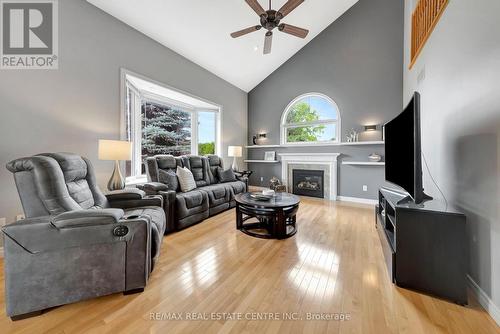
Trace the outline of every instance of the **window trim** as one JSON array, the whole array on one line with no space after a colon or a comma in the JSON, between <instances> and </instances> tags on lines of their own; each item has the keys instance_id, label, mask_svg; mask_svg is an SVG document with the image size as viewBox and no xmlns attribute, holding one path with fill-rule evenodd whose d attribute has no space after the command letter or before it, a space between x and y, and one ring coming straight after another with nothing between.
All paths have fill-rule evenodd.
<instances>
[{"instance_id":1,"label":"window trim","mask_svg":"<svg viewBox=\"0 0 500 334\"><path fill-rule=\"evenodd\" d=\"M341 143L341 116L340 109L335 101L328 96L324 94L316 92L310 92L298 96L289 103L282 114L280 122L280 144L288 146L310 146L319 145L317 146L326 145ZM331 103L337 110L337 120L320 120L312 122L296 123L287 123L286 120L289 113L293 105L299 101L309 97L319 97L324 99ZM336 124L336 140L307 142L287 142L287 129L292 128L307 126L321 125L323 124Z\"/></svg>"},{"instance_id":2,"label":"window trim","mask_svg":"<svg viewBox=\"0 0 500 334\"><path fill-rule=\"evenodd\" d=\"M127 90L129 86L137 94L141 96L141 92L127 80L127 75L135 77L176 92L193 98L212 105L216 108L189 108L186 104L166 98L162 99L158 99L159 96L156 96L150 100L156 100L157 103L177 108L191 113L191 126L192 130L191 137L191 154L198 155L198 112L214 112L216 116L215 123L215 154L222 157L222 148L223 138L222 134L223 114L223 106L185 91L176 88L124 68L120 68L120 140L129 140L126 127L127 121ZM136 179L146 176L143 174L138 175L132 160L132 173L134 174L126 179ZM147 94L148 99L156 94ZM134 155L133 160L137 159Z\"/></svg>"}]
</instances>

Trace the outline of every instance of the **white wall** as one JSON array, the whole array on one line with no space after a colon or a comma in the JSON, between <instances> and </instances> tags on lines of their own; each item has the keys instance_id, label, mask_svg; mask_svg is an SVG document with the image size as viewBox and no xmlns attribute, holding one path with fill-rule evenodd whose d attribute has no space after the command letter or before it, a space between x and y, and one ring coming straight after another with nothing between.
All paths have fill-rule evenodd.
<instances>
[{"instance_id":1,"label":"white wall","mask_svg":"<svg viewBox=\"0 0 500 334\"><path fill-rule=\"evenodd\" d=\"M413 69L408 70L411 12L416 0L405 0L405 41L404 104L408 102L414 89L422 93L422 124L423 150L432 175L450 203L457 206L467 215L468 237L469 263L469 274L493 303L489 305L490 313L500 321L498 310L500 303L500 87L500 2L496 0L451 0L446 10ZM435 197L441 197L424 166L424 182L426 191ZM425 73L424 80L417 79Z\"/></svg>"},{"instance_id":2,"label":"white wall","mask_svg":"<svg viewBox=\"0 0 500 334\"><path fill-rule=\"evenodd\" d=\"M86 156L94 163L100 185L104 188L113 166L110 161L99 161L97 155L98 139L119 139L120 123L120 68L122 67L223 106L223 154L227 155L227 145L245 145L247 137L246 123L247 115L247 97L246 93L135 30L83 0L59 0L59 70L18 70L0 71L0 217L6 217L8 222L12 222L16 214L22 212L12 174L5 169L5 164L12 159L44 152L70 151ZM231 161L226 158L226 165Z\"/></svg>"}]
</instances>

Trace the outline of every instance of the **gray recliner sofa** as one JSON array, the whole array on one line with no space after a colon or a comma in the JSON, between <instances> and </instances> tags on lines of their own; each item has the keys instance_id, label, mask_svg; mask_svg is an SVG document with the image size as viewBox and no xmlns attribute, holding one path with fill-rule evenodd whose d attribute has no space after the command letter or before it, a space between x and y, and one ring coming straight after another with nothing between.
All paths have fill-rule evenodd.
<instances>
[{"instance_id":1,"label":"gray recliner sofa","mask_svg":"<svg viewBox=\"0 0 500 334\"><path fill-rule=\"evenodd\" d=\"M166 224L162 196L146 196L139 188L113 192L105 196L97 187L92 164L85 158L67 153L50 153L15 160L7 164L7 169L13 173L23 207L26 219L2 227L4 240L6 308L8 316L17 319L37 314L42 310L51 307L118 292L131 293L143 291L159 253Z\"/></svg>"},{"instance_id":2,"label":"gray recliner sofa","mask_svg":"<svg viewBox=\"0 0 500 334\"><path fill-rule=\"evenodd\" d=\"M223 168L223 162L221 158L215 155L201 156L188 156L176 157L169 155L158 155L145 159L148 182L140 187L148 194L161 194L164 198L164 207L167 218L167 233L185 228L235 206L235 195L247 191L248 185L248 179L237 176L235 181L221 183L218 177L217 168ZM197 188L185 193L181 192L176 182L170 182L167 174L174 175L178 166L188 168L193 174Z\"/></svg>"}]
</instances>

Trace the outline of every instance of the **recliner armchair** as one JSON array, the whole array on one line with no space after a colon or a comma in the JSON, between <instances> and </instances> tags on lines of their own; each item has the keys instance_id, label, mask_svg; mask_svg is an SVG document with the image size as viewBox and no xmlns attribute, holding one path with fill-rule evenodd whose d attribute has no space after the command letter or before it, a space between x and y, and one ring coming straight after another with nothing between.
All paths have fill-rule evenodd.
<instances>
[{"instance_id":1,"label":"recliner armchair","mask_svg":"<svg viewBox=\"0 0 500 334\"><path fill-rule=\"evenodd\" d=\"M159 253L166 224L162 196L146 196L139 188L113 192L105 196L97 187L92 165L87 159L70 153L50 153L15 160L7 164L7 169L13 173L23 207L26 219L3 227L4 241L6 302L7 314L15 320L51 307L118 292L130 293L143 291Z\"/></svg>"}]
</instances>

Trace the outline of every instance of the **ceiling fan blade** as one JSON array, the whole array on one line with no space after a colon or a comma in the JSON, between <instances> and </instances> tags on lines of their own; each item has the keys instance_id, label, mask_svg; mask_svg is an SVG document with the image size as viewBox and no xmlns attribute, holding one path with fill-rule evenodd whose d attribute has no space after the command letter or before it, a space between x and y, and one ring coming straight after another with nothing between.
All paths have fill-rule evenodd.
<instances>
[{"instance_id":1,"label":"ceiling fan blade","mask_svg":"<svg viewBox=\"0 0 500 334\"><path fill-rule=\"evenodd\" d=\"M266 11L263 8L259 3L258 0L245 0L245 1L259 16L266 15L267 15Z\"/></svg>"},{"instance_id":2,"label":"ceiling fan blade","mask_svg":"<svg viewBox=\"0 0 500 334\"><path fill-rule=\"evenodd\" d=\"M230 37L236 38L244 35L250 33L260 30L262 27L257 25L248 28L237 31L230 34L232 36Z\"/></svg>"},{"instance_id":3,"label":"ceiling fan blade","mask_svg":"<svg viewBox=\"0 0 500 334\"><path fill-rule=\"evenodd\" d=\"M278 28L281 31L294 36L301 38L306 38L309 32L307 29L305 29L288 24L280 24Z\"/></svg>"},{"instance_id":4,"label":"ceiling fan blade","mask_svg":"<svg viewBox=\"0 0 500 334\"><path fill-rule=\"evenodd\" d=\"M268 54L271 53L272 44L272 40L273 34L271 31L268 31L265 35L264 47L263 52L264 54Z\"/></svg>"},{"instance_id":5,"label":"ceiling fan blade","mask_svg":"<svg viewBox=\"0 0 500 334\"><path fill-rule=\"evenodd\" d=\"M303 0L289 0L278 10L277 17L280 19L284 18L286 16L297 7L305 1Z\"/></svg>"}]
</instances>

